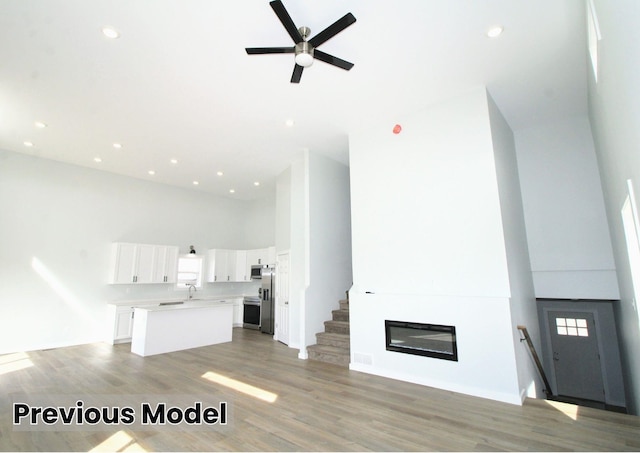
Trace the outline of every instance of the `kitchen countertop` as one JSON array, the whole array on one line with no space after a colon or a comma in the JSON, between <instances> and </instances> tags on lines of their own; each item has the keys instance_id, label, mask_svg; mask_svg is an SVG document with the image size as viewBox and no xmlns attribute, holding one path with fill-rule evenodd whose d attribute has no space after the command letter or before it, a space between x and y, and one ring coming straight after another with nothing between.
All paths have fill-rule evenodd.
<instances>
[{"instance_id":1,"label":"kitchen countertop","mask_svg":"<svg viewBox=\"0 0 640 453\"><path fill-rule=\"evenodd\" d=\"M159 305L160 303L164 303L187 302L187 297L175 297L173 298L151 299L141 300L143 299L135 300L128 300L110 301L106 303L109 305L138 307ZM255 297L253 296L246 296L241 294L239 295L222 295L208 296L204 295L200 297L196 296L190 302L203 301L217 301L231 299L235 299L247 297Z\"/></svg>"},{"instance_id":2,"label":"kitchen countertop","mask_svg":"<svg viewBox=\"0 0 640 453\"><path fill-rule=\"evenodd\" d=\"M233 302L224 300L202 299L191 299L193 300L181 302L161 302L156 305L148 305L135 307L136 312L139 310L144 310L149 312L164 311L183 310L212 307L233 305Z\"/></svg>"}]
</instances>

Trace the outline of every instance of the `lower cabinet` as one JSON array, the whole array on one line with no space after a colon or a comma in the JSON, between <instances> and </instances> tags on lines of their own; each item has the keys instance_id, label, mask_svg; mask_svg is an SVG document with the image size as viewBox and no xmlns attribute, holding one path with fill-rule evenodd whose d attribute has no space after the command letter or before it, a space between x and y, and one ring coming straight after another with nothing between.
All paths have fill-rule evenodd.
<instances>
[{"instance_id":1,"label":"lower cabinet","mask_svg":"<svg viewBox=\"0 0 640 453\"><path fill-rule=\"evenodd\" d=\"M110 340L111 344L130 342L132 337L133 323L134 311L134 307L127 305L123 306L109 305L109 324L112 330L111 331Z\"/></svg>"},{"instance_id":2,"label":"lower cabinet","mask_svg":"<svg viewBox=\"0 0 640 453\"><path fill-rule=\"evenodd\" d=\"M236 298L232 300L234 305L233 316L233 327L242 327L243 323L243 316L244 304L243 306L244 298Z\"/></svg>"}]
</instances>

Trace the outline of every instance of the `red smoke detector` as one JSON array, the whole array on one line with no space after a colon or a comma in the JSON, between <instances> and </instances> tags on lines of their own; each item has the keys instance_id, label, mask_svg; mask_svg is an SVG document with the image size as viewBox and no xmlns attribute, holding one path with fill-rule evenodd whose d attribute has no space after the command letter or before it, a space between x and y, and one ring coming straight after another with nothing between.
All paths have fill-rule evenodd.
<instances>
[{"instance_id":1,"label":"red smoke detector","mask_svg":"<svg viewBox=\"0 0 640 453\"><path fill-rule=\"evenodd\" d=\"M393 133L395 134L399 134L402 130L402 129L401 125L397 124L393 127Z\"/></svg>"}]
</instances>

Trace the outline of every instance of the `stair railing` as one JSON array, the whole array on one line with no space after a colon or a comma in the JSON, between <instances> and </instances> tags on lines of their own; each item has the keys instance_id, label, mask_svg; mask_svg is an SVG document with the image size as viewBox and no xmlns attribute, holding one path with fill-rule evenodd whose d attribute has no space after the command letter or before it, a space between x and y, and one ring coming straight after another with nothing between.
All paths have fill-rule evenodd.
<instances>
[{"instance_id":1,"label":"stair railing","mask_svg":"<svg viewBox=\"0 0 640 453\"><path fill-rule=\"evenodd\" d=\"M540 374L542 379L545 386L544 392L548 397L553 395L550 385L548 381L540 360L537 354L526 327L527 326L519 325L516 327L521 331L525 338L520 338L520 342L526 341L534 361Z\"/></svg>"}]
</instances>

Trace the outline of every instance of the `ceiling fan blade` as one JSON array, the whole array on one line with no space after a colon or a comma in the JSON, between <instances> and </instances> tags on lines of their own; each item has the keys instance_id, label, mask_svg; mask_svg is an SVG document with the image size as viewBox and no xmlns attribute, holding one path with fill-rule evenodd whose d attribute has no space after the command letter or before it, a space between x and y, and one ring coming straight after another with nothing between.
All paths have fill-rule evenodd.
<instances>
[{"instance_id":1,"label":"ceiling fan blade","mask_svg":"<svg viewBox=\"0 0 640 453\"><path fill-rule=\"evenodd\" d=\"M304 67L297 64L295 64L291 80L291 83L299 83L301 78L301 77Z\"/></svg>"},{"instance_id":2,"label":"ceiling fan blade","mask_svg":"<svg viewBox=\"0 0 640 453\"><path fill-rule=\"evenodd\" d=\"M302 42L303 39L298 30L284 6L280 0L276 0L269 2L272 8L280 20L286 30L296 44Z\"/></svg>"},{"instance_id":3,"label":"ceiling fan blade","mask_svg":"<svg viewBox=\"0 0 640 453\"><path fill-rule=\"evenodd\" d=\"M314 58L333 65L346 70L350 70L354 65L354 64L331 55L321 51L315 48L314 53Z\"/></svg>"},{"instance_id":4,"label":"ceiling fan blade","mask_svg":"<svg viewBox=\"0 0 640 453\"><path fill-rule=\"evenodd\" d=\"M356 22L356 18L351 13L347 13L346 15L341 18L312 38L308 41L314 48L318 46L327 41L337 34L342 31L349 26Z\"/></svg>"},{"instance_id":5,"label":"ceiling fan blade","mask_svg":"<svg viewBox=\"0 0 640 453\"><path fill-rule=\"evenodd\" d=\"M258 48L245 48L246 52L250 55L257 54L263 54L286 53L294 53L294 47L260 47Z\"/></svg>"}]
</instances>

